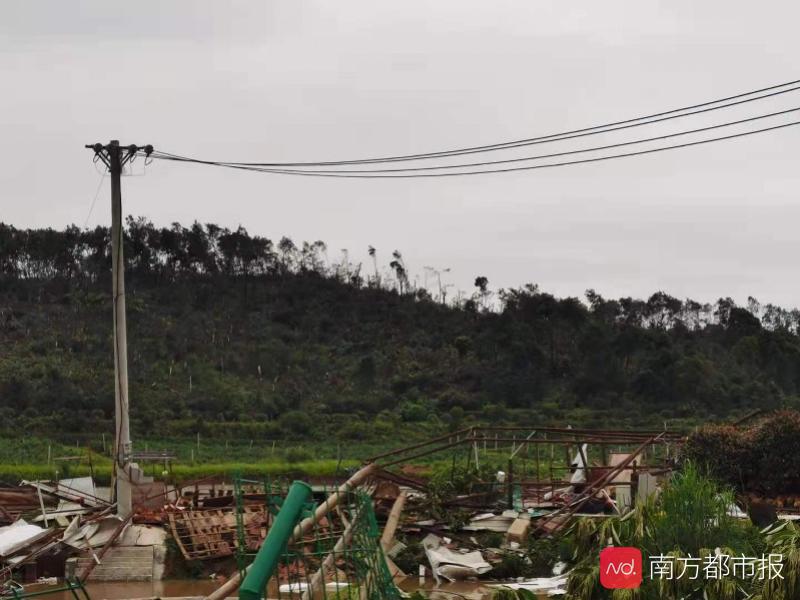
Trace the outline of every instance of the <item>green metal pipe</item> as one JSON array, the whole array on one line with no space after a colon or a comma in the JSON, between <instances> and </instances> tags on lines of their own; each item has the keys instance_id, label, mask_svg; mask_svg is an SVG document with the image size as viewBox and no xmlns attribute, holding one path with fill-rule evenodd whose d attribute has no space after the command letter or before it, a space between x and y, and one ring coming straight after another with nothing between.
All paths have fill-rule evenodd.
<instances>
[{"instance_id":1,"label":"green metal pipe","mask_svg":"<svg viewBox=\"0 0 800 600\"><path fill-rule=\"evenodd\" d=\"M311 496L312 490L310 486L304 482L294 481L280 509L263 544L256 556L239 590L239 600L260 600L265 597L267 583L277 568L279 560L286 548L287 544L300 517L303 506Z\"/></svg>"}]
</instances>

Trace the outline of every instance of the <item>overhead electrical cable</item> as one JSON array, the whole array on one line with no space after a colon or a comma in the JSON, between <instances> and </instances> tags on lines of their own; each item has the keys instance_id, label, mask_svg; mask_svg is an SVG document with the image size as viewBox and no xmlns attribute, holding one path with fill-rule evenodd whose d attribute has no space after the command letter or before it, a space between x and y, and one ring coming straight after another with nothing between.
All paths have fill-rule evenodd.
<instances>
[{"instance_id":1,"label":"overhead electrical cable","mask_svg":"<svg viewBox=\"0 0 800 600\"><path fill-rule=\"evenodd\" d=\"M108 170L107 168L104 168L95 193L85 220L83 229L86 229L88 227L88 223L95 206Z\"/></svg>"},{"instance_id":2,"label":"overhead electrical cable","mask_svg":"<svg viewBox=\"0 0 800 600\"><path fill-rule=\"evenodd\" d=\"M632 128L732 107L773 97L800 90L800 79L701 103L634 118L589 127L524 139L485 145L423 153L358 159L327 161L281 162L251 162L219 161L228 164L239 164L245 166L270 167L301 167L349 165L396 162L439 158L507 149L531 145L560 141Z\"/></svg>"},{"instance_id":3,"label":"overhead electrical cable","mask_svg":"<svg viewBox=\"0 0 800 600\"><path fill-rule=\"evenodd\" d=\"M321 174L326 173L358 173L362 174L373 173L421 172L516 163L599 151L669 139L742 124L788 114L800 111L800 105L789 109L752 117L674 133L605 145L553 153L499 160L443 165L378 169L349 169L325 170L291 169L292 172ZM226 165L240 165L244 163L219 163Z\"/></svg>"},{"instance_id":4,"label":"overhead electrical cable","mask_svg":"<svg viewBox=\"0 0 800 600\"><path fill-rule=\"evenodd\" d=\"M780 130L799 125L800 120L787 123L729 135L649 149L570 161L513 167L455 172L384 174L386 173L368 174L340 172L336 173L323 173L294 170L268 168L235 163L225 163L191 158L157 151L152 154L153 158L157 159L266 173L311 177L374 179L428 178L453 177L504 173L562 167L566 166L592 163L651 154L672 150L693 147L721 141L737 139L761 133Z\"/></svg>"}]
</instances>

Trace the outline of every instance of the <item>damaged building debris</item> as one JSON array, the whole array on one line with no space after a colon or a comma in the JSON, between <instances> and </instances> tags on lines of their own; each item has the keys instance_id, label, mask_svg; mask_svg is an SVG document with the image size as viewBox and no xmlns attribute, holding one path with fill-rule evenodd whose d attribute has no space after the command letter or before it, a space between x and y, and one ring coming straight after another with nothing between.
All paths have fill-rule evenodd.
<instances>
[{"instance_id":1,"label":"damaged building debris","mask_svg":"<svg viewBox=\"0 0 800 600\"><path fill-rule=\"evenodd\" d=\"M353 542L357 534L373 540L389 578L403 586L405 582L436 584L463 579L494 581L538 592L560 592L567 581L563 566L548 564L546 571L533 564L528 548L532 540L556 539L575 517L598 519L627 513L655 493L674 469L685 437L670 431L627 431L560 428L474 427L374 456L344 484L329 480L312 481L308 499L297 508L299 520L293 541L274 575L275 588L306 591L320 585L339 587L356 576L350 555L368 542ZM72 581L158 579L164 575L167 538L187 562L209 565L207 570L226 573L225 593L235 589L272 530L287 497L287 485L268 481L208 479L173 488L153 481L134 494L134 511L127 519L116 516L110 489L99 487L88 477L49 482L27 481L0 491L0 582L25 583L65 578ZM794 520L796 509L788 506L779 517ZM381 524L373 535L365 515ZM736 506L730 507L733 515L748 517Z\"/></svg>"}]
</instances>

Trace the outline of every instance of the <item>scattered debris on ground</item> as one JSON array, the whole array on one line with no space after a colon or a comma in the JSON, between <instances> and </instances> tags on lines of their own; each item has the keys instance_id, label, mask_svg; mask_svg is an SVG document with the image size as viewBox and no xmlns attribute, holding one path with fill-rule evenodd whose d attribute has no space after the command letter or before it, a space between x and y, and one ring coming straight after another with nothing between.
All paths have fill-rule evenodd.
<instances>
[{"instance_id":1,"label":"scattered debris on ground","mask_svg":"<svg viewBox=\"0 0 800 600\"><path fill-rule=\"evenodd\" d=\"M544 428L495 427L467 429L377 456L367 462L369 474L346 492L363 494L381 525L376 540L391 579L438 585L448 581L479 580L489 585L553 595L564 593L567 577L560 534L577 517L600 519L627 513L656 493L675 467L683 438L676 433ZM136 492L134 515L127 519L116 517L109 489L97 487L90 477L48 482L23 480L18 487L0 487L0 581L32 582L72 576L80 580L140 576L159 579L178 557L194 574L211 573L229 586L264 543L283 502L287 486L272 482L203 480L176 487L152 481ZM325 513L316 514L336 484L316 481L313 499L303 508L302 518L313 520L313 537L299 537L290 550L303 560L283 562L276 576L280 591L309 593L310 588L341 589L351 576L349 563L338 552L352 544L353 521L360 519L356 504L325 506ZM788 495L775 502L775 519L799 519L800 502ZM754 519L761 499L744 498L741 506L731 505L729 515ZM137 573L123 573L122 558L137 567Z\"/></svg>"}]
</instances>

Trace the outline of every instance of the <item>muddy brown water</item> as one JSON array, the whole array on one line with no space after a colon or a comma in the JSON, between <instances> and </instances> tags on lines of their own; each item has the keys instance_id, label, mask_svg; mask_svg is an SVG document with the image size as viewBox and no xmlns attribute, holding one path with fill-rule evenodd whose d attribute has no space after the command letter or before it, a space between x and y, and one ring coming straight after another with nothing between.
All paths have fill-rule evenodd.
<instances>
[{"instance_id":1,"label":"muddy brown water","mask_svg":"<svg viewBox=\"0 0 800 600\"><path fill-rule=\"evenodd\" d=\"M202 597L216 589L219 584L210 580L167 580L151 582L125 582L89 583L86 587L92 600L125 600L151 598L179 598ZM419 590L423 591L425 595L433 600L488 600L491 596L491 588L480 582L456 582L439 585L429 579L421 586L417 577L409 577L399 583L400 588L408 592ZM56 592L51 595L43 596L43 600L75 600L70 592ZM44 591L48 586L28 585L25 591Z\"/></svg>"},{"instance_id":2,"label":"muddy brown water","mask_svg":"<svg viewBox=\"0 0 800 600\"><path fill-rule=\"evenodd\" d=\"M218 583L212 580L167 580L148 582L90 582L85 586L92 600L119 600L161 597L194 597L206 595L219 587ZM65 592L57 592L40 597L44 600L76 600L70 592ZM46 591L49 586L35 585L25 585L25 591Z\"/></svg>"},{"instance_id":3,"label":"muddy brown water","mask_svg":"<svg viewBox=\"0 0 800 600\"><path fill-rule=\"evenodd\" d=\"M491 598L492 589L479 582L471 582L467 581L447 583L438 585L432 580L426 580L426 584L420 585L418 577L409 577L399 583L399 587L404 591L411 592L418 590L422 591L426 597L436 600L487 600Z\"/></svg>"}]
</instances>

